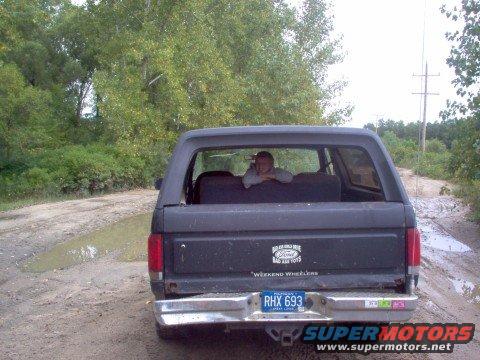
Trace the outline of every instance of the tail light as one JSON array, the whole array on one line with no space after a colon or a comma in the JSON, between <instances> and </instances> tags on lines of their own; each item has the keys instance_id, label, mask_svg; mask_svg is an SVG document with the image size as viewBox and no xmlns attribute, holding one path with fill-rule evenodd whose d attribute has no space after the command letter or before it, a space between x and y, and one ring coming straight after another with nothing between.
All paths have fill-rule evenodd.
<instances>
[{"instance_id":1,"label":"tail light","mask_svg":"<svg viewBox=\"0 0 480 360\"><path fill-rule=\"evenodd\" d=\"M150 234L148 241L148 267L150 275L151 280L161 280L163 276L163 240L162 235L158 234Z\"/></svg>"},{"instance_id":2,"label":"tail light","mask_svg":"<svg viewBox=\"0 0 480 360\"><path fill-rule=\"evenodd\" d=\"M417 275L419 272L420 263L421 259L420 246L420 231L416 228L408 228L406 232L407 252L407 269L409 274Z\"/></svg>"}]
</instances>

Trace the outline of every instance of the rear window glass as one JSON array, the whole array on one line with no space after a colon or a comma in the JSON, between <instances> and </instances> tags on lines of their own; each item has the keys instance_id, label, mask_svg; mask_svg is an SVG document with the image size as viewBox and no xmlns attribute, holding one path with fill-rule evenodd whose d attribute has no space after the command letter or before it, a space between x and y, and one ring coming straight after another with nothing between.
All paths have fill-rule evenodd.
<instances>
[{"instance_id":1,"label":"rear window glass","mask_svg":"<svg viewBox=\"0 0 480 360\"><path fill-rule=\"evenodd\" d=\"M363 150L355 148L339 148L338 150L341 156L347 170L350 182L354 185L369 188L380 189L380 186L377 174L370 158Z\"/></svg>"},{"instance_id":2,"label":"rear window glass","mask_svg":"<svg viewBox=\"0 0 480 360\"><path fill-rule=\"evenodd\" d=\"M385 201L373 166L368 155L364 151L354 148L320 147L310 148L253 148L207 149L197 153L187 175L185 190L185 204L237 204L260 203L300 203ZM340 171L344 166L348 172Z\"/></svg>"},{"instance_id":3,"label":"rear window glass","mask_svg":"<svg viewBox=\"0 0 480 360\"><path fill-rule=\"evenodd\" d=\"M319 168L319 160L317 150L292 148L284 149L271 149L250 148L248 149L227 149L202 151L197 154L194 167L193 179L196 179L201 173L213 171L228 171L234 175L240 176L246 172L253 160L253 156L261 151L267 151L273 155L275 167L279 167L288 171L295 175L302 173L318 172Z\"/></svg>"}]
</instances>

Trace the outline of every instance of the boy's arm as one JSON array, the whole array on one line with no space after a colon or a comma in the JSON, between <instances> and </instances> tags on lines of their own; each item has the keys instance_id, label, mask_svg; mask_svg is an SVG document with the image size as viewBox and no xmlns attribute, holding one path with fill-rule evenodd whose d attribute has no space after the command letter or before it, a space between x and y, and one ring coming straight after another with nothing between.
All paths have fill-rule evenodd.
<instances>
[{"instance_id":1,"label":"boy's arm","mask_svg":"<svg viewBox=\"0 0 480 360\"><path fill-rule=\"evenodd\" d=\"M284 170L280 168L275 168L275 179L280 182L285 183L290 183L293 179L293 174L290 172L286 170Z\"/></svg>"},{"instance_id":2,"label":"boy's arm","mask_svg":"<svg viewBox=\"0 0 480 360\"><path fill-rule=\"evenodd\" d=\"M259 176L254 168L249 168L246 172L242 178L242 182L245 188L248 188L253 185L261 183L264 180Z\"/></svg>"}]
</instances>

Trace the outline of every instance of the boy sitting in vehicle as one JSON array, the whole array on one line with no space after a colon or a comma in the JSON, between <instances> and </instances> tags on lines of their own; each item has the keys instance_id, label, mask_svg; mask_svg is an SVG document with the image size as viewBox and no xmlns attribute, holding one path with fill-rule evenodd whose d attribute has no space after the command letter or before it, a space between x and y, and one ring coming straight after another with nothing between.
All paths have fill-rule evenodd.
<instances>
[{"instance_id":1,"label":"boy sitting in vehicle","mask_svg":"<svg viewBox=\"0 0 480 360\"><path fill-rule=\"evenodd\" d=\"M248 188L253 185L262 183L263 181L270 180L276 180L283 183L290 183L293 179L293 174L283 169L274 167L274 160L273 156L270 152L264 151L259 151L254 157L255 161L254 166L252 166L247 170L242 179L242 182L245 188Z\"/></svg>"}]
</instances>

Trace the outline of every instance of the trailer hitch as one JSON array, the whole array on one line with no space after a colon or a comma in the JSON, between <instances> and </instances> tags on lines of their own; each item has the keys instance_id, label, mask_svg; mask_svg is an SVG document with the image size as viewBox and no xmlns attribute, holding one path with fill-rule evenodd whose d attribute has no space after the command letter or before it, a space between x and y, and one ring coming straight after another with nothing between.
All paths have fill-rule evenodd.
<instances>
[{"instance_id":1,"label":"trailer hitch","mask_svg":"<svg viewBox=\"0 0 480 360\"><path fill-rule=\"evenodd\" d=\"M292 346L294 341L298 339L302 332L302 326L296 325L285 325L280 324L276 325L266 325L265 330L270 337L274 340L280 342L282 346Z\"/></svg>"}]
</instances>

